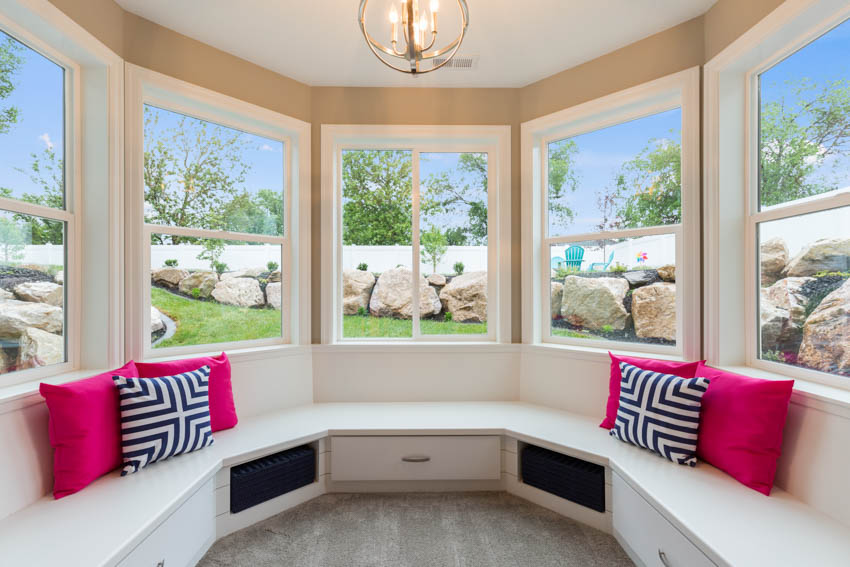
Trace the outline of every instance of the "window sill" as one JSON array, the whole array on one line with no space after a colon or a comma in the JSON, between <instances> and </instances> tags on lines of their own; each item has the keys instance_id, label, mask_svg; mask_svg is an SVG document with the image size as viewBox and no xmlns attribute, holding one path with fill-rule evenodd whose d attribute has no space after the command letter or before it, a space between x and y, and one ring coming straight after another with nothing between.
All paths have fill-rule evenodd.
<instances>
[{"instance_id":1,"label":"window sill","mask_svg":"<svg viewBox=\"0 0 850 567\"><path fill-rule=\"evenodd\" d=\"M165 356L144 358L138 362L152 363L176 360L218 356L225 351L229 360L236 363L275 358L283 356L292 356L310 353L310 346L287 344L279 345L260 346L238 349L217 349L206 351L178 354L173 354Z\"/></svg>"},{"instance_id":2,"label":"window sill","mask_svg":"<svg viewBox=\"0 0 850 567\"><path fill-rule=\"evenodd\" d=\"M508 352L519 352L521 345L508 343L496 343L488 341L436 342L389 341L347 341L320 345L313 345L313 352L321 354L326 353L401 353L405 352L418 353L426 352L469 353L480 352L485 353Z\"/></svg>"},{"instance_id":3,"label":"window sill","mask_svg":"<svg viewBox=\"0 0 850 567\"><path fill-rule=\"evenodd\" d=\"M610 362L609 351L616 355L633 357L652 358L665 360L680 361L685 360L682 356L663 353L648 352L644 351L630 351L613 348L586 347L582 346L553 343L537 343L523 345L524 352L573 357L586 360L601 362Z\"/></svg>"}]
</instances>

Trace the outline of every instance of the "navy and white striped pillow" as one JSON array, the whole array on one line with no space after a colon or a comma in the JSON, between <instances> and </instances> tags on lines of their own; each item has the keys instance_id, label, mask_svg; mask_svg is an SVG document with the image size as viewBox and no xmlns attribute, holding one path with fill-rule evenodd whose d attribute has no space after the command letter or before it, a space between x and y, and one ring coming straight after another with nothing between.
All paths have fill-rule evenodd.
<instances>
[{"instance_id":1,"label":"navy and white striped pillow","mask_svg":"<svg viewBox=\"0 0 850 567\"><path fill-rule=\"evenodd\" d=\"M625 442L651 450L678 464L695 465L701 400L709 384L708 378L686 378L641 369L621 361L620 368L622 377L618 411L614 428L610 431L610 435Z\"/></svg>"},{"instance_id":2,"label":"navy and white striped pillow","mask_svg":"<svg viewBox=\"0 0 850 567\"><path fill-rule=\"evenodd\" d=\"M152 463L176 455L201 449L213 443L210 421L208 389L210 367L204 366L196 370L173 376L154 378L129 378L113 375L113 380L118 389L120 402L122 447L124 466L120 476L135 472Z\"/></svg>"}]
</instances>

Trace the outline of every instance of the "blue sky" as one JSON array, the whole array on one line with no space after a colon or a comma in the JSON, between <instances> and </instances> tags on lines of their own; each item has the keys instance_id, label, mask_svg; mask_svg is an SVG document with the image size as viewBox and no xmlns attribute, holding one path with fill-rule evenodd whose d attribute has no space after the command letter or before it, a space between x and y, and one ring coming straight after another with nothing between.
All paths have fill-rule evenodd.
<instances>
[{"instance_id":1,"label":"blue sky","mask_svg":"<svg viewBox=\"0 0 850 567\"><path fill-rule=\"evenodd\" d=\"M421 193L427 191L427 182L430 177L447 173L454 187L463 187L468 184L470 188L465 194L467 199L486 202L487 198L485 186L479 184L476 176L461 170L459 166L461 153L420 153L420 163ZM444 213L421 219L420 231L424 231L434 225L442 229L467 226L469 207L462 203L456 203Z\"/></svg>"},{"instance_id":2,"label":"blue sky","mask_svg":"<svg viewBox=\"0 0 850 567\"><path fill-rule=\"evenodd\" d=\"M15 106L19 111L19 121L5 134L0 134L0 186L12 189L14 197L25 193L40 193L39 189L30 180L27 174L18 172L16 168L28 170L32 162L31 153L39 154L51 144L59 160L63 155L64 115L64 69L28 47L18 44L20 48L17 53L24 60L13 78L15 89L9 97L0 101L0 108ZM0 44L5 44L10 37L0 30Z\"/></svg>"},{"instance_id":3,"label":"blue sky","mask_svg":"<svg viewBox=\"0 0 850 567\"><path fill-rule=\"evenodd\" d=\"M636 156L653 140L671 140L680 141L681 123L681 108L663 112L569 138L577 144L578 152L575 157L575 171L579 181L576 191L567 193L561 202L568 205L576 214L571 224L566 225L550 220L550 237L598 231L594 225L600 222L601 216L597 206L597 193L614 187L614 180L622 165ZM550 144L550 151L562 142L557 141Z\"/></svg>"}]
</instances>

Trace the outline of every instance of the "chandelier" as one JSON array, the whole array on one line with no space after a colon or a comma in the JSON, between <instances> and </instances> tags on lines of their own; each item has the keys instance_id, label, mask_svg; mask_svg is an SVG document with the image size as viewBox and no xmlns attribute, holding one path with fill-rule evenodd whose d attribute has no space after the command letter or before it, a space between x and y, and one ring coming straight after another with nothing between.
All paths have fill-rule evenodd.
<instances>
[{"instance_id":1,"label":"chandelier","mask_svg":"<svg viewBox=\"0 0 850 567\"><path fill-rule=\"evenodd\" d=\"M366 29L366 8L369 0L361 0L359 11L359 21L361 30L371 51L386 65L395 70L416 75L434 71L446 65L456 53L465 36L469 20L468 8L466 0L456 0L461 17L461 30L459 36L442 48L434 49L438 33L437 17L439 8L439 0L430 0L429 10L421 9L419 0L400 0L400 10L393 4L388 15L391 26L390 48L376 40ZM436 59L432 67L424 69L420 68L421 62Z\"/></svg>"}]
</instances>

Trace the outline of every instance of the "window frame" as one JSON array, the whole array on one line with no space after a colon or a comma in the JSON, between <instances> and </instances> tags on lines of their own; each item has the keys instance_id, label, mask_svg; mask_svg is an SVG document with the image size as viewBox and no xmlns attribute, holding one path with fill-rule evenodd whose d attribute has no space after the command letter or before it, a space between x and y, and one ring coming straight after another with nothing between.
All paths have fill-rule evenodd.
<instances>
[{"instance_id":1,"label":"window frame","mask_svg":"<svg viewBox=\"0 0 850 567\"><path fill-rule=\"evenodd\" d=\"M800 202L793 201L765 210L760 210L760 85L759 78L761 74L815 41L828 32L850 19L850 7L822 18L819 23L795 34L780 47L770 51L746 71L744 76L746 105L744 130L746 138L746 149L744 186L746 190L745 248L747 268L745 272L746 291L745 296L745 361L747 366L773 373L843 388L850 389L850 380L844 377L820 371L760 358L761 348L760 315L760 265L758 228L760 224L845 207L850 211L850 191L822 198L813 198Z\"/></svg>"},{"instance_id":2,"label":"window frame","mask_svg":"<svg viewBox=\"0 0 850 567\"><path fill-rule=\"evenodd\" d=\"M15 199L0 197L0 209L13 213L20 213L63 222L65 226L63 247L65 259L63 290L65 295L63 305L63 332L65 361L59 364L16 371L0 376L0 387L38 380L76 370L80 366L81 352L81 271L80 260L82 256L81 229L82 178L81 141L81 107L82 93L80 64L30 31L27 26L19 24L7 15L0 13L0 29L23 45L46 58L63 69L63 122L64 208L58 209L29 203Z\"/></svg>"},{"instance_id":3,"label":"window frame","mask_svg":"<svg viewBox=\"0 0 850 567\"><path fill-rule=\"evenodd\" d=\"M523 302L524 308L523 343L580 350L641 352L670 357L696 358L700 352L700 290L699 117L700 109L699 86L699 68L693 68L526 122L522 126L523 186ZM552 237L548 235L548 143L595 131L681 107L682 121L681 141L682 145L682 223L671 225L567 235ZM559 337L551 335L550 296L550 245L608 238L645 236L672 233L676 239L677 303L677 340L675 346L657 345L634 342Z\"/></svg>"},{"instance_id":4,"label":"window frame","mask_svg":"<svg viewBox=\"0 0 850 567\"><path fill-rule=\"evenodd\" d=\"M126 179L128 199L126 204L127 230L127 351L142 359L177 357L214 351L252 351L310 343L309 279L309 124L299 120L130 64L126 64ZM171 226L145 223L143 219L144 201L144 109L146 105L283 142L283 202L284 210L283 235L277 236ZM150 237L152 233L266 243L280 246L281 285L281 335L277 337L153 349L150 338L150 298Z\"/></svg>"},{"instance_id":5,"label":"window frame","mask_svg":"<svg viewBox=\"0 0 850 567\"><path fill-rule=\"evenodd\" d=\"M510 342L510 199L510 126L424 126L322 125L322 233L332 237L323 239L322 318L322 344L373 344L496 343ZM342 152L348 150L408 150L412 152L412 293L417 297L421 269L419 195L419 156L423 153L488 153L488 304L487 335L438 335L422 334L419 329L419 301L412 301L412 337L344 337L342 303Z\"/></svg>"}]
</instances>

